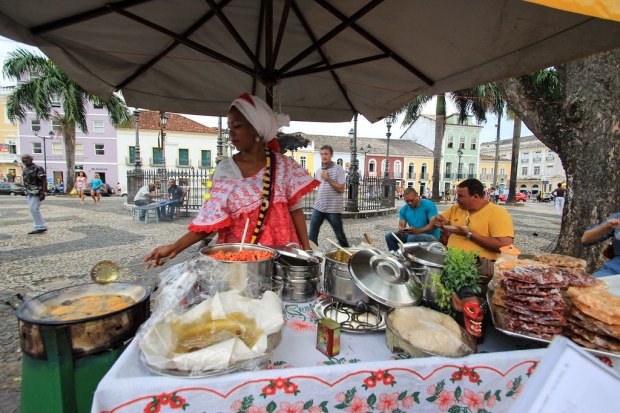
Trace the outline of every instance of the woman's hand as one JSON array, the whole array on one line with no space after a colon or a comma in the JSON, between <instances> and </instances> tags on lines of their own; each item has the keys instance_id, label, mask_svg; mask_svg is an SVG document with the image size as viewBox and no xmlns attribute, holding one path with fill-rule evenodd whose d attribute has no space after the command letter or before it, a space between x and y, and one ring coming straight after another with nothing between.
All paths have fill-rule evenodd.
<instances>
[{"instance_id":1,"label":"woman's hand","mask_svg":"<svg viewBox=\"0 0 620 413\"><path fill-rule=\"evenodd\" d=\"M166 244L168 245L159 246L154 249L145 257L144 262L152 261L146 265L146 269L153 267L161 266L165 264L168 260L174 258L179 253L175 244Z\"/></svg>"}]
</instances>

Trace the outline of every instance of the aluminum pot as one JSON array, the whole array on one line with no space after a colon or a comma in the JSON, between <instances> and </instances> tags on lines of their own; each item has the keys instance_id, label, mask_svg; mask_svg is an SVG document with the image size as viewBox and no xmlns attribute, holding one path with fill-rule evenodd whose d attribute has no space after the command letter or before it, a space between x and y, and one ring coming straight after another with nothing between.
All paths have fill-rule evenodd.
<instances>
[{"instance_id":1,"label":"aluminum pot","mask_svg":"<svg viewBox=\"0 0 620 413\"><path fill-rule=\"evenodd\" d=\"M317 295L317 285L319 281L319 278L308 279L304 280L282 280L277 274L274 279L282 281L284 285L282 296L282 300L290 302L307 302L313 300Z\"/></svg>"},{"instance_id":2,"label":"aluminum pot","mask_svg":"<svg viewBox=\"0 0 620 413\"><path fill-rule=\"evenodd\" d=\"M231 275L238 279L260 282L264 282L270 280L273 274L274 262L277 256L277 252L274 249L259 245L249 244L244 244L244 250L257 251L265 251L270 253L271 257L260 260L252 261L232 261L218 260L226 266L227 270L227 275ZM236 252L240 251L241 244L237 243L219 244L202 248L199 253L208 256L220 252Z\"/></svg>"},{"instance_id":3,"label":"aluminum pot","mask_svg":"<svg viewBox=\"0 0 620 413\"><path fill-rule=\"evenodd\" d=\"M275 261L275 274L285 280L305 280L317 278L320 276L320 262L310 262L306 260L280 255Z\"/></svg>"},{"instance_id":4,"label":"aluminum pot","mask_svg":"<svg viewBox=\"0 0 620 413\"><path fill-rule=\"evenodd\" d=\"M371 300L355 283L351 275L348 264L350 256L339 249L333 249L325 253L324 286L325 292L330 296L346 304L355 305L359 303L369 304ZM353 254L361 250L360 249L349 248L345 249Z\"/></svg>"},{"instance_id":5,"label":"aluminum pot","mask_svg":"<svg viewBox=\"0 0 620 413\"><path fill-rule=\"evenodd\" d=\"M71 350L74 358L79 358L122 347L126 341L134 336L138 328L150 315L150 290L141 284L117 282L103 285L99 284L85 284L60 289L45 293L24 302L17 310L16 314L19 321L20 343L23 352L34 359L47 360L46 346L54 346L59 336L66 336L71 344ZM67 321L46 320L42 315L52 306L60 305L64 302L86 296L101 296L110 294L128 296L133 299L134 304L119 310L94 316Z\"/></svg>"},{"instance_id":6,"label":"aluminum pot","mask_svg":"<svg viewBox=\"0 0 620 413\"><path fill-rule=\"evenodd\" d=\"M443 244L436 242L415 242L413 243L407 243L401 246L400 253L405 261L409 271L419 282L423 287L423 297L426 302L434 307L435 299L435 288L431 287L431 276L434 274L441 276L444 265L444 257L447 251Z\"/></svg>"}]
</instances>

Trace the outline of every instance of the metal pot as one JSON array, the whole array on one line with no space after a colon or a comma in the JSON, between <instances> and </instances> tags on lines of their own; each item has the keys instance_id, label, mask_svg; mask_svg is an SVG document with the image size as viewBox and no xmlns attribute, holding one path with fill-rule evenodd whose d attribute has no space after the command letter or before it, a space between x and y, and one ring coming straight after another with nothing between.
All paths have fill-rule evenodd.
<instances>
[{"instance_id":1,"label":"metal pot","mask_svg":"<svg viewBox=\"0 0 620 413\"><path fill-rule=\"evenodd\" d=\"M249 244L244 244L244 250L257 251L266 251L271 253L271 257L262 260L252 261L231 261L217 260L224 264L227 269L228 275L232 275L237 279L260 282L271 280L273 273L274 262L277 256L277 252L274 249L259 245ZM221 251L226 252L236 252L240 251L241 244L230 243L232 244L219 244L202 248L199 252L203 255L211 255Z\"/></svg>"},{"instance_id":2,"label":"metal pot","mask_svg":"<svg viewBox=\"0 0 620 413\"><path fill-rule=\"evenodd\" d=\"M444 259L447 251L443 244L436 242L415 242L402 245L399 252L404 258L410 273L417 279L423 287L423 299L432 306L435 302L435 289L430 287L431 281L431 275L436 274L441 275L444 265Z\"/></svg>"},{"instance_id":3,"label":"metal pot","mask_svg":"<svg viewBox=\"0 0 620 413\"><path fill-rule=\"evenodd\" d=\"M317 259L316 263L305 260L282 255L280 255L275 261L275 274L285 280L305 280L317 278L320 276L320 263Z\"/></svg>"},{"instance_id":4,"label":"metal pot","mask_svg":"<svg viewBox=\"0 0 620 413\"><path fill-rule=\"evenodd\" d=\"M302 280L283 280L275 274L274 279L283 281L284 286L282 296L282 300L290 302L307 302L313 300L317 294L317 285L319 281L319 278L314 278Z\"/></svg>"},{"instance_id":5,"label":"metal pot","mask_svg":"<svg viewBox=\"0 0 620 413\"><path fill-rule=\"evenodd\" d=\"M324 288L326 293L332 297L347 304L356 305L360 302L366 304L370 303L371 299L357 286L352 278L349 268L349 262L350 256L339 249L333 249L325 253ZM352 254L357 253L360 249L347 248Z\"/></svg>"},{"instance_id":6,"label":"metal pot","mask_svg":"<svg viewBox=\"0 0 620 413\"><path fill-rule=\"evenodd\" d=\"M117 282L103 285L99 284L86 284L55 290L30 299L23 303L17 310L16 314L19 321L20 342L22 351L33 359L47 360L46 346L55 346L58 342L69 342L74 359L100 353L104 351L121 347L126 341L134 336L138 328L150 315L150 291L143 285ZM109 294L129 296L134 300L134 304L120 310L91 317L68 321L60 321L46 320L41 318L45 311L51 306L58 305L66 301L86 296L108 295ZM57 337L64 337L61 341Z\"/></svg>"}]
</instances>

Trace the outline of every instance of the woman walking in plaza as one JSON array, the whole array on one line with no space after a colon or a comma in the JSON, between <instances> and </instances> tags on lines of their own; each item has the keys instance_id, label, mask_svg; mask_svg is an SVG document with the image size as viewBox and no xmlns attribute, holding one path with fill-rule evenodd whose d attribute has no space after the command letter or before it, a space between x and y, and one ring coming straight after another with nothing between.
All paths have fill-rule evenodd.
<instances>
[{"instance_id":1,"label":"woman walking in plaza","mask_svg":"<svg viewBox=\"0 0 620 413\"><path fill-rule=\"evenodd\" d=\"M100 192L102 188L104 182L100 179L100 175L98 173L94 173L94 178L90 180L90 185L91 187L90 194L94 201L94 204L100 204L100 198L101 200Z\"/></svg>"},{"instance_id":2,"label":"woman walking in plaza","mask_svg":"<svg viewBox=\"0 0 620 413\"><path fill-rule=\"evenodd\" d=\"M218 243L239 243L245 232L244 228L249 221L245 242L271 246L283 245L293 241L306 250L310 249L303 207L302 197L320 184L308 172L290 157L281 155L275 137L279 128L289 124L289 116L273 112L265 102L257 97L245 93L233 101L228 113L228 123L231 142L239 152L219 163L213 176L211 195L188 228L188 232L172 244L157 247L146 256L145 261L151 261L150 266L164 265L163 258L172 258L188 247L204 239L213 232L218 232Z\"/></svg>"},{"instance_id":3,"label":"woman walking in plaza","mask_svg":"<svg viewBox=\"0 0 620 413\"><path fill-rule=\"evenodd\" d=\"M88 181L86 176L84 172L80 171L76 177L74 189L78 192L78 196L81 204L84 204L84 199L85 197L84 192L87 186Z\"/></svg>"}]
</instances>

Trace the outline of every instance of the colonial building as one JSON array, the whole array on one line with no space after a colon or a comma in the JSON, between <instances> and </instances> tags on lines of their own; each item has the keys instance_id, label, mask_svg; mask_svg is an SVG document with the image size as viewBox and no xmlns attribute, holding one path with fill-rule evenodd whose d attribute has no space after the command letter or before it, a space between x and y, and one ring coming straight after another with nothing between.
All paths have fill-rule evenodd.
<instances>
[{"instance_id":1,"label":"colonial building","mask_svg":"<svg viewBox=\"0 0 620 413\"><path fill-rule=\"evenodd\" d=\"M190 171L194 169L205 169L210 170L215 167L217 147L218 128L205 126L182 115L173 113L167 113L168 120L164 130L165 138L163 149L161 145L161 133L160 112L150 111L142 111L139 115L138 141L140 148L140 156L143 169L155 168L184 169ZM127 171L135 169L136 153L136 128L117 128L116 151L119 155L118 162L118 181L124 191L127 187Z\"/></svg>"},{"instance_id":2,"label":"colonial building","mask_svg":"<svg viewBox=\"0 0 620 413\"><path fill-rule=\"evenodd\" d=\"M472 116L468 117L463 124L458 123L458 114L447 115L443 142L440 171L441 175L440 184L440 192L447 192L454 185L466 178L473 178L477 177L480 134L482 127L476 124ZM435 124L435 115L423 115L403 133L400 140L409 140L432 150L434 149Z\"/></svg>"},{"instance_id":3,"label":"colonial building","mask_svg":"<svg viewBox=\"0 0 620 413\"><path fill-rule=\"evenodd\" d=\"M534 136L528 136L520 138L519 158L517 172L517 190L521 192L526 190L535 195L540 191L549 192L556 188L558 183L565 183L565 173L559 157ZM512 151L512 138L499 140L499 156L500 160L506 160L510 163ZM495 157L495 142L481 144L481 154ZM509 165L505 171L509 171Z\"/></svg>"},{"instance_id":4,"label":"colonial building","mask_svg":"<svg viewBox=\"0 0 620 413\"><path fill-rule=\"evenodd\" d=\"M0 90L0 182L21 182L21 160L19 156L18 145L18 129L16 124L9 122L7 110L7 96L13 91L14 87L1 87Z\"/></svg>"},{"instance_id":5,"label":"colonial building","mask_svg":"<svg viewBox=\"0 0 620 413\"><path fill-rule=\"evenodd\" d=\"M494 186L495 156L487 155L481 153L479 157L478 175L478 179L484 184L485 188L490 188ZM511 160L501 157L498 161L498 166L497 185L502 189L507 188L510 178L510 174Z\"/></svg>"}]
</instances>

